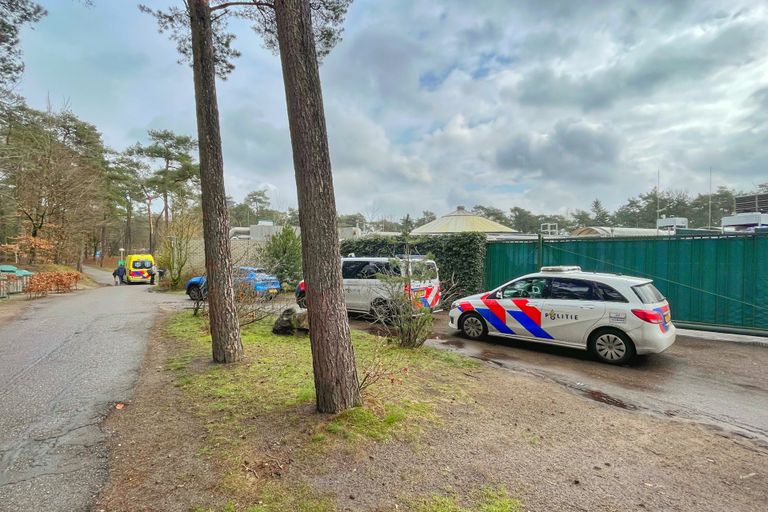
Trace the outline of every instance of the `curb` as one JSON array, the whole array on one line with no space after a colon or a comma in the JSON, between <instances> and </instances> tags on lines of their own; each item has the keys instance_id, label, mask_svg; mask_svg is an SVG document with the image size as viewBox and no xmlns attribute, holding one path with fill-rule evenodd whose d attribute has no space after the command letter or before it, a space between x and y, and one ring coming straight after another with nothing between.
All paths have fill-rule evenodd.
<instances>
[{"instance_id":1,"label":"curb","mask_svg":"<svg viewBox=\"0 0 768 512\"><path fill-rule=\"evenodd\" d=\"M738 334L722 333L697 330L678 328L676 335L711 341L721 341L758 346L768 347L768 338L759 336L743 335Z\"/></svg>"}]
</instances>

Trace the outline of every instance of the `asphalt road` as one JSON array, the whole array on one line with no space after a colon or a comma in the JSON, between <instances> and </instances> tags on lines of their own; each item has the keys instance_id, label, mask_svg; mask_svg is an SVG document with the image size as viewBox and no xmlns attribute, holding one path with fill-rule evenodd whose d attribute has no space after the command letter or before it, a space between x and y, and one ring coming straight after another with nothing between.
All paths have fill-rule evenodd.
<instances>
[{"instance_id":1,"label":"asphalt road","mask_svg":"<svg viewBox=\"0 0 768 512\"><path fill-rule=\"evenodd\" d=\"M149 285L109 286L37 300L24 310L20 317L0 327L0 511L74 511L87 510L92 497L98 493L107 478L107 453L104 435L98 425L115 403L130 399L153 322L160 307L180 302L183 297L150 292ZM95 280L104 284L112 284L111 273L95 270L87 270Z\"/></svg>"},{"instance_id":2,"label":"asphalt road","mask_svg":"<svg viewBox=\"0 0 768 512\"><path fill-rule=\"evenodd\" d=\"M530 342L490 337L483 341L470 341L448 327L446 313L439 313L435 320L435 339L427 341L430 346L457 351L507 369L536 375L558 383L577 394L614 406L704 423L734 434L750 438L763 445L768 444L768 347L679 335L675 344L664 353L639 357L629 366L616 367L596 362L586 352Z\"/></svg>"}]
</instances>

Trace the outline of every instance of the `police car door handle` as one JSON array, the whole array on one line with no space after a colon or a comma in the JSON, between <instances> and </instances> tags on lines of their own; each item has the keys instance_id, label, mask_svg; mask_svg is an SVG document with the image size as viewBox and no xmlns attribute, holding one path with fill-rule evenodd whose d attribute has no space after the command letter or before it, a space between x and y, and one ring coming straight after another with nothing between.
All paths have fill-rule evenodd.
<instances>
[{"instance_id":1,"label":"police car door handle","mask_svg":"<svg viewBox=\"0 0 768 512\"><path fill-rule=\"evenodd\" d=\"M582 304L581 309L593 309L596 307L593 305L583 305Z\"/></svg>"}]
</instances>

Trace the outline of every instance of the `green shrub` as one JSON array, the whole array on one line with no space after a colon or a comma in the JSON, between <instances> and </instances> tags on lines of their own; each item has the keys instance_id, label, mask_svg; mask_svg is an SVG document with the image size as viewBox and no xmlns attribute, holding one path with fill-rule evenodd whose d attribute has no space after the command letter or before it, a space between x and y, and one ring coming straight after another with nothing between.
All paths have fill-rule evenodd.
<instances>
[{"instance_id":1,"label":"green shrub","mask_svg":"<svg viewBox=\"0 0 768 512\"><path fill-rule=\"evenodd\" d=\"M281 231L273 235L266 243L264 249L264 253L265 261L269 271L275 274L281 283L287 283L294 285L301 279L302 271L302 265L301 242L299 237L291 226L285 225Z\"/></svg>"}]
</instances>

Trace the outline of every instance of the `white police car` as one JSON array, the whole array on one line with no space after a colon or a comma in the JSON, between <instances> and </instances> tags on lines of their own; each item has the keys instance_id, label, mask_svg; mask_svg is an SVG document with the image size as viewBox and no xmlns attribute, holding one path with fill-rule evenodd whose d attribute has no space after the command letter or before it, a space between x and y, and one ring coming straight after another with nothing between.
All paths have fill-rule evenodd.
<instances>
[{"instance_id":1,"label":"white police car","mask_svg":"<svg viewBox=\"0 0 768 512\"><path fill-rule=\"evenodd\" d=\"M491 291L460 299L452 303L449 315L449 325L470 338L476 339L488 334L510 337L517 337L550 344L588 350L600 361L613 364L624 364L636 355L662 352L675 342L675 328L671 321L669 304L649 279L612 274L583 272L580 267L542 267L540 272L522 276Z\"/></svg>"}]
</instances>

